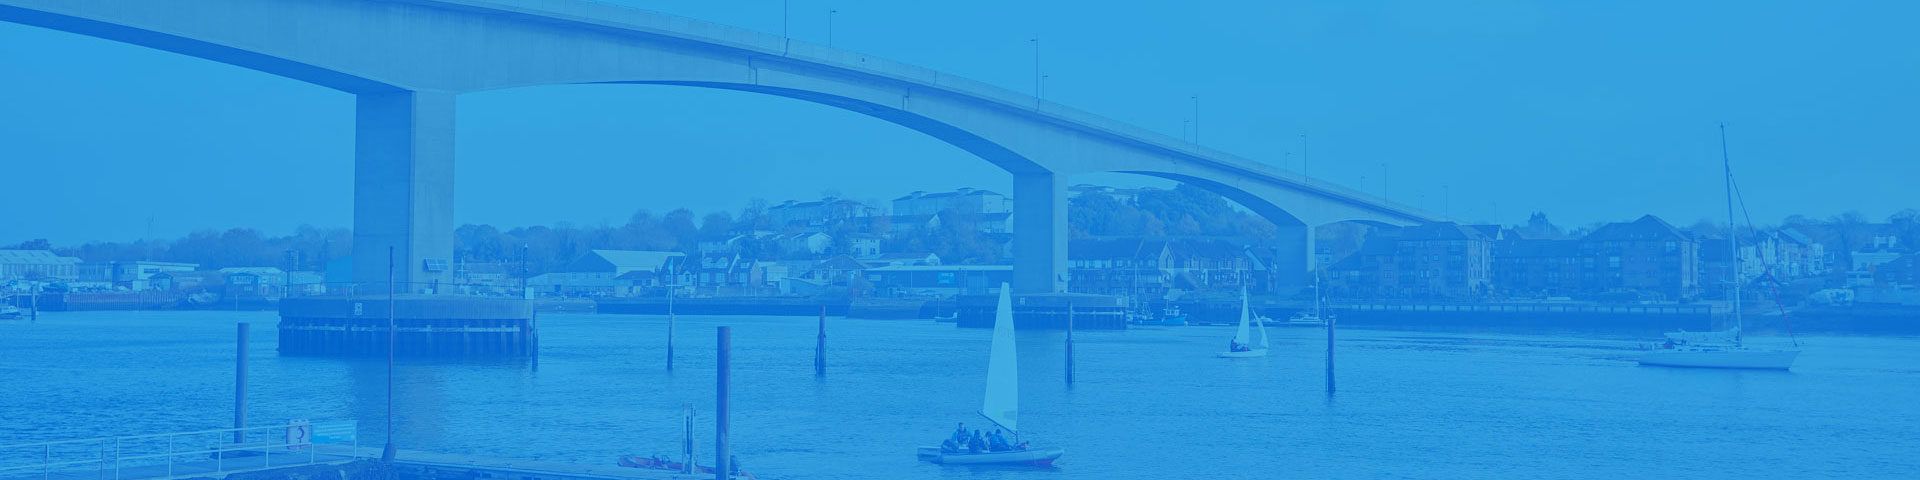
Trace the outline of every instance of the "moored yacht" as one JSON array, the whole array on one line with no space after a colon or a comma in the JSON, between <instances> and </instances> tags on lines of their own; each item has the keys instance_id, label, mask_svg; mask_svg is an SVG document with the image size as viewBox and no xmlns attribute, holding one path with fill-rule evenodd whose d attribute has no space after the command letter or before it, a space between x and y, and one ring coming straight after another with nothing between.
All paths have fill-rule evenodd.
<instances>
[{"instance_id":1,"label":"moored yacht","mask_svg":"<svg viewBox=\"0 0 1920 480\"><path fill-rule=\"evenodd\" d=\"M1741 288L1742 281L1737 229L1734 214L1734 184L1726 148L1724 124L1721 129L1724 174L1729 222L1728 248L1732 251L1733 265L1731 269L1733 327L1729 330L1710 332L1671 332L1666 334L1666 340L1640 358L1640 365L1698 368L1760 369L1786 370L1790 368L1799 354L1798 349L1755 348L1744 345Z\"/></svg>"}]
</instances>

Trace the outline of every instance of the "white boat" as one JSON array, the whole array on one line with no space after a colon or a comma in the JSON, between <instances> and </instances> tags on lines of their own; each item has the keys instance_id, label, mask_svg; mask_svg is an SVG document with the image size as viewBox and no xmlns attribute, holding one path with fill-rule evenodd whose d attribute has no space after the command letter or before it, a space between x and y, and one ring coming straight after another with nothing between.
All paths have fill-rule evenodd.
<instances>
[{"instance_id":1,"label":"white boat","mask_svg":"<svg viewBox=\"0 0 1920 480\"><path fill-rule=\"evenodd\" d=\"M23 317L22 309L11 305L0 305L0 319L17 319Z\"/></svg>"},{"instance_id":2,"label":"white boat","mask_svg":"<svg viewBox=\"0 0 1920 480\"><path fill-rule=\"evenodd\" d=\"M1218 352L1217 356L1223 358L1243 358L1264 357L1268 355L1270 345L1263 323L1252 315L1246 292L1243 289L1243 304L1240 319L1236 333L1231 343L1234 347L1247 346L1248 350L1239 350L1231 349L1227 351ZM1259 337L1259 345L1255 349L1249 342L1251 341L1250 320L1257 326Z\"/></svg>"},{"instance_id":3,"label":"white boat","mask_svg":"<svg viewBox=\"0 0 1920 480\"><path fill-rule=\"evenodd\" d=\"M1003 430L1014 435L1013 445L1024 445L1018 438L1018 401L1017 358L1010 295L1010 286L1003 282L996 311L983 404L978 413ZM967 450L948 451L939 446L918 448L918 459L936 464L979 465L987 464L1048 466L1065 453L1063 448L1039 448L1017 447L1013 450L972 452Z\"/></svg>"},{"instance_id":4,"label":"white boat","mask_svg":"<svg viewBox=\"0 0 1920 480\"><path fill-rule=\"evenodd\" d=\"M1675 332L1667 334L1667 341L1655 349L1643 355L1639 361L1641 365L1696 368L1759 369L1788 370L1800 354L1799 350L1754 348L1743 346L1737 326L1734 330L1701 333L1691 332Z\"/></svg>"},{"instance_id":5,"label":"white boat","mask_svg":"<svg viewBox=\"0 0 1920 480\"><path fill-rule=\"evenodd\" d=\"M1316 327L1324 327L1327 323L1320 315L1314 312L1303 312L1295 312L1283 325L1289 326Z\"/></svg>"},{"instance_id":6,"label":"white boat","mask_svg":"<svg viewBox=\"0 0 1920 480\"><path fill-rule=\"evenodd\" d=\"M1800 354L1797 349L1782 349L1749 347L1744 344L1740 286L1742 281L1737 226L1734 215L1734 186L1729 161L1726 152L1724 124L1721 128L1724 174L1730 231L1727 245L1733 253L1732 278L1732 314L1735 326L1728 330L1712 332L1672 332L1666 334L1666 340L1640 358L1639 365L1694 368L1759 369L1788 370Z\"/></svg>"}]
</instances>

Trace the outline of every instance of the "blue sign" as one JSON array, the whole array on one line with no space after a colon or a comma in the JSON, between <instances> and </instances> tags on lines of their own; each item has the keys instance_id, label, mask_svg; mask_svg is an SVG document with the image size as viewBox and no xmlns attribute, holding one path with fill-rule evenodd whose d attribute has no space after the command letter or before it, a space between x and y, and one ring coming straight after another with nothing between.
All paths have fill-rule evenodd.
<instances>
[{"instance_id":1,"label":"blue sign","mask_svg":"<svg viewBox=\"0 0 1920 480\"><path fill-rule=\"evenodd\" d=\"M316 424L311 426L311 443L316 444L351 443L356 440L357 430L354 422L337 422L333 423Z\"/></svg>"}]
</instances>

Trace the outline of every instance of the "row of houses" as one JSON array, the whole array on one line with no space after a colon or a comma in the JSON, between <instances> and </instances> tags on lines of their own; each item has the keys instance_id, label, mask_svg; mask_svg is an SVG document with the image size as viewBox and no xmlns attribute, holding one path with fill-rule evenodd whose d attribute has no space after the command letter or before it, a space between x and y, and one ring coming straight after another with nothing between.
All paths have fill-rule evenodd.
<instances>
[{"instance_id":1,"label":"row of houses","mask_svg":"<svg viewBox=\"0 0 1920 480\"><path fill-rule=\"evenodd\" d=\"M1070 240L1068 250L1069 291L1140 298L1168 298L1181 292L1216 289L1234 290L1244 287L1254 294L1273 293L1277 272L1271 270L1275 252L1271 249L1255 247L1246 239L1205 237L1126 237Z\"/></svg>"},{"instance_id":2,"label":"row of houses","mask_svg":"<svg viewBox=\"0 0 1920 480\"><path fill-rule=\"evenodd\" d=\"M670 289L692 295L717 296L788 295L815 295L837 291L855 295L938 294L938 291L964 289L966 284L943 280L963 271L1002 270L1010 279L1011 266L946 266L932 253L905 253L877 254L858 258L841 254L821 260L761 260L731 252L710 252L693 258L682 252L654 251L594 250L567 265L562 271L537 275L525 281L530 295L575 297L664 295ZM932 275L933 279L916 281L917 275Z\"/></svg>"},{"instance_id":3,"label":"row of houses","mask_svg":"<svg viewBox=\"0 0 1920 480\"><path fill-rule=\"evenodd\" d=\"M0 285L12 285L19 289L22 282L37 282L44 288L57 287L67 291L115 291L212 292L230 295L253 295L275 297L290 294L315 294L326 292L322 272L298 271L289 272L275 267L231 267L214 270L202 270L195 263L151 261L123 261L87 262L77 258L60 256L48 250L0 250Z\"/></svg>"},{"instance_id":4,"label":"row of houses","mask_svg":"<svg viewBox=\"0 0 1920 480\"><path fill-rule=\"evenodd\" d=\"M1327 267L1331 294L1356 297L1397 298L1566 297L1626 296L1643 300L1683 300L1730 287L1736 253L1725 246L1726 238L1703 238L1677 228L1656 216L1648 215L1633 221L1607 224L1577 239L1532 239L1496 225L1463 225L1446 222L1403 228L1380 228L1368 235L1358 251ZM1823 247L1799 231L1783 230L1758 234L1740 242L1740 278L1752 280L1770 276L1783 280L1827 273L1828 257Z\"/></svg>"}]
</instances>

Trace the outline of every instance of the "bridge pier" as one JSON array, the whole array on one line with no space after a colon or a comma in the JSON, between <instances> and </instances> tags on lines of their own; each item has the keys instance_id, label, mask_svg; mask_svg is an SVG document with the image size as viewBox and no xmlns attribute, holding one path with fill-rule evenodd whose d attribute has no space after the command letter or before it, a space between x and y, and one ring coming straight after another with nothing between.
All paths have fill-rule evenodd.
<instances>
[{"instance_id":1,"label":"bridge pier","mask_svg":"<svg viewBox=\"0 0 1920 480\"><path fill-rule=\"evenodd\" d=\"M1312 226L1304 224L1277 224L1276 228L1275 261L1271 267L1275 273L1274 291L1283 297L1289 296L1311 285L1311 271L1316 268L1314 257L1315 249L1315 230Z\"/></svg>"},{"instance_id":2,"label":"bridge pier","mask_svg":"<svg viewBox=\"0 0 1920 480\"><path fill-rule=\"evenodd\" d=\"M1013 253L1014 267L1012 287L1017 293L1057 293L1066 291L1067 255L1067 198L1066 177L1051 172L1035 173L1021 173L1015 172L1013 186Z\"/></svg>"},{"instance_id":3,"label":"bridge pier","mask_svg":"<svg viewBox=\"0 0 1920 480\"><path fill-rule=\"evenodd\" d=\"M453 252L454 113L455 97L452 93L399 91L357 95L354 180L353 279L363 293L385 292L387 280L387 249L392 246L396 264L394 281L402 293L418 293L451 280L451 271L446 267ZM436 268L429 268L429 260L437 260Z\"/></svg>"}]
</instances>

